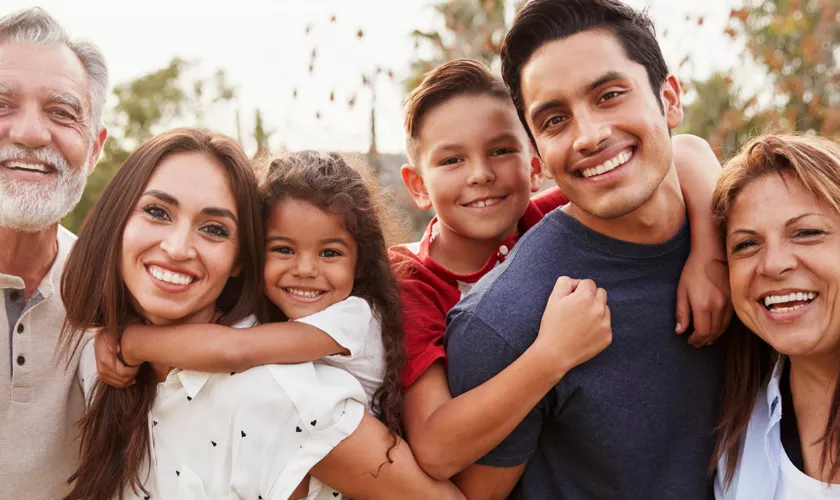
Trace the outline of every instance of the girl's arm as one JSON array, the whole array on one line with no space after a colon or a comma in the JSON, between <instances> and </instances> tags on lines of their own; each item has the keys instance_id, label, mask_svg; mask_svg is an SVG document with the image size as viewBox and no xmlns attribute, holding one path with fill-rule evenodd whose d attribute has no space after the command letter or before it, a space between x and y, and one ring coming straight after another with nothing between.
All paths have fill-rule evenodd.
<instances>
[{"instance_id":1,"label":"girl's arm","mask_svg":"<svg viewBox=\"0 0 840 500\"><path fill-rule=\"evenodd\" d=\"M706 141L693 135L677 135L673 139L674 160L688 213L691 232L691 252L682 274L678 289L676 333L686 332L693 319L693 332L689 338L692 345L698 347L712 343L727 327L732 315L727 271L725 265L725 256L718 230L712 216L711 200L721 168L716 156Z\"/></svg>"},{"instance_id":2,"label":"girl's arm","mask_svg":"<svg viewBox=\"0 0 840 500\"><path fill-rule=\"evenodd\" d=\"M464 499L463 495L451 482L432 479L419 466L407 444L401 439L392 450L393 439L385 426L369 414L365 414L357 429L340 443L323 459L310 470L311 475L350 498L381 499L399 498L404 499ZM390 452L391 462L386 458Z\"/></svg>"},{"instance_id":3,"label":"girl's arm","mask_svg":"<svg viewBox=\"0 0 840 500\"><path fill-rule=\"evenodd\" d=\"M149 362L191 370L209 372L241 372L254 366L266 364L301 363L336 354L348 354L347 350L322 330L302 322L290 321L279 323L270 323L247 328L236 328L213 324L203 324L168 326L152 326L138 325L127 328L123 335L121 349L126 363L133 365Z\"/></svg>"},{"instance_id":4,"label":"girl's arm","mask_svg":"<svg viewBox=\"0 0 840 500\"><path fill-rule=\"evenodd\" d=\"M562 277L558 281L548 301L537 339L518 359L487 382L453 399L449 390L443 362L437 362L406 391L404 418L408 438L418 462L428 474L438 479L449 478L473 463L502 442L570 369L592 358L611 343L610 315L606 303L606 293L589 280L580 281Z\"/></svg>"}]
</instances>

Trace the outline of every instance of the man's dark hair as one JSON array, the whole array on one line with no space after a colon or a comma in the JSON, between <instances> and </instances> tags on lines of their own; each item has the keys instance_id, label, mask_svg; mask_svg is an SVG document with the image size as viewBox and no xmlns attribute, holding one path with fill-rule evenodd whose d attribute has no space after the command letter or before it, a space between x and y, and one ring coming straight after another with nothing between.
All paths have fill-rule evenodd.
<instances>
[{"instance_id":1,"label":"man's dark hair","mask_svg":"<svg viewBox=\"0 0 840 500\"><path fill-rule=\"evenodd\" d=\"M525 119L524 106L521 91L521 73L524 66L535 52L546 43L591 30L604 30L611 33L623 48L628 58L644 66L647 72L653 92L657 97L668 74L668 70L656 38L653 23L644 11L638 11L618 0L531 0L518 12L501 48L502 76L510 90L520 118L533 142L533 137Z\"/></svg>"}]
</instances>

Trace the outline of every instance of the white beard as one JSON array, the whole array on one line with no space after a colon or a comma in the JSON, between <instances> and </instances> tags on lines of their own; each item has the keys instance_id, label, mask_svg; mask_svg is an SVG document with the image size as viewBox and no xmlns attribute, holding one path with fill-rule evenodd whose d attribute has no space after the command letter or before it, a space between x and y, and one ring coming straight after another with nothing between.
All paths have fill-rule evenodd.
<instances>
[{"instance_id":1,"label":"white beard","mask_svg":"<svg viewBox=\"0 0 840 500\"><path fill-rule=\"evenodd\" d=\"M17 181L0 174L0 227L23 232L38 232L58 222L75 207L81 198L87 181L87 163L77 168L71 168L63 156L54 150L47 148L29 149L14 145L10 146L0 147L0 163L13 159L25 161L29 159L52 165L56 171L47 182L39 182ZM90 158L93 146L92 142L86 158Z\"/></svg>"}]
</instances>

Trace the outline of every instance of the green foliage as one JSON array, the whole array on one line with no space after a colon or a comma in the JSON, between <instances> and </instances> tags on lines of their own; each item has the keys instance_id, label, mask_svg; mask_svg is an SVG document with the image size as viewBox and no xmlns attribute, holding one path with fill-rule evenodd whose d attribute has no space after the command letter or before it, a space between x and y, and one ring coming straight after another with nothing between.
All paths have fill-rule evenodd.
<instances>
[{"instance_id":1,"label":"green foliage","mask_svg":"<svg viewBox=\"0 0 840 500\"><path fill-rule=\"evenodd\" d=\"M742 8L732 10L725 33L732 38L744 42L747 56L770 85L751 95L732 83L733 76L717 74L707 81L691 83L688 87L695 97L694 103L686 107L686 120L681 130L707 138L723 159L729 158L747 138L769 129L774 130L808 132L835 138L840 137L840 70L837 59L840 49L840 0L745 0Z\"/></svg>"},{"instance_id":2,"label":"green foliage","mask_svg":"<svg viewBox=\"0 0 840 500\"><path fill-rule=\"evenodd\" d=\"M202 124L204 110L216 103L226 103L235 99L235 89L227 83L226 74L220 69L208 78L188 78L192 64L176 57L166 66L136 79L116 86L113 91L116 101L106 117L106 124L110 135L103 148L101 158L90 177L82 199L73 212L63 219L62 224L73 232L78 232L85 217L103 189L136 146L177 120L188 120L192 123Z\"/></svg>"}]
</instances>

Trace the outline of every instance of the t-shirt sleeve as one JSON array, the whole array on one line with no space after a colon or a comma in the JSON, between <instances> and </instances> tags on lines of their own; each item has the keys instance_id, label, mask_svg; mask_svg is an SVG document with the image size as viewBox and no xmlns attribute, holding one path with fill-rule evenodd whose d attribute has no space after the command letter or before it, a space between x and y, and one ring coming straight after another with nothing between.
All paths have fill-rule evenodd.
<instances>
[{"instance_id":1,"label":"t-shirt sleeve","mask_svg":"<svg viewBox=\"0 0 840 500\"><path fill-rule=\"evenodd\" d=\"M423 373L424 373L438 360L446 360L446 354L443 344L443 338L446 326L446 314L439 294L428 284L416 278L405 278L400 280L400 289L403 306L403 326L405 338L405 359L402 374L402 383L405 390L411 387Z\"/></svg>"},{"instance_id":2,"label":"t-shirt sleeve","mask_svg":"<svg viewBox=\"0 0 840 500\"><path fill-rule=\"evenodd\" d=\"M543 214L546 214L561 206L566 205L569 201L559 188L555 186L545 190L535 195L532 200Z\"/></svg>"},{"instance_id":3,"label":"t-shirt sleeve","mask_svg":"<svg viewBox=\"0 0 840 500\"><path fill-rule=\"evenodd\" d=\"M491 379L516 360L522 354L509 345L494 329L470 312L460 311L456 308L451 314L447 330L448 378L452 396L456 397L475 388ZM503 442L477 462L478 464L499 467L514 467L528 462L535 452L546 413L545 397L525 418Z\"/></svg>"},{"instance_id":4,"label":"t-shirt sleeve","mask_svg":"<svg viewBox=\"0 0 840 500\"><path fill-rule=\"evenodd\" d=\"M355 296L351 296L344 300L332 305L321 311L297 320L302 323L306 323L319 329L328 335L339 344L350 352L349 356L335 356L341 360L354 359L363 354L366 337L370 328L370 323L372 319L372 313L370 305L365 300Z\"/></svg>"},{"instance_id":5,"label":"t-shirt sleeve","mask_svg":"<svg viewBox=\"0 0 840 500\"><path fill-rule=\"evenodd\" d=\"M364 393L358 382L343 370L325 365L305 363L296 365L266 365L267 369L276 386L262 397L250 397L236 413L231 424L235 433L239 434L234 450L231 489L243 498L288 499L297 486L315 465L357 428L364 414Z\"/></svg>"}]
</instances>

